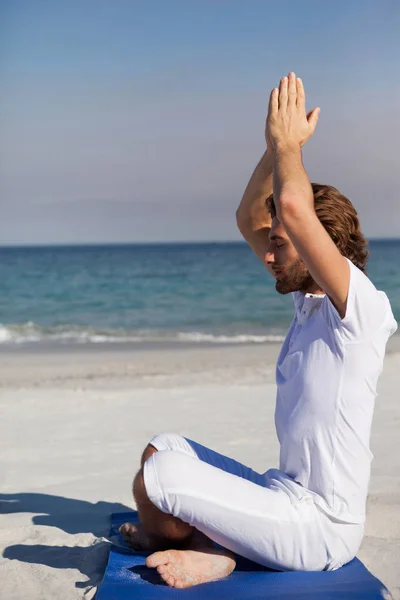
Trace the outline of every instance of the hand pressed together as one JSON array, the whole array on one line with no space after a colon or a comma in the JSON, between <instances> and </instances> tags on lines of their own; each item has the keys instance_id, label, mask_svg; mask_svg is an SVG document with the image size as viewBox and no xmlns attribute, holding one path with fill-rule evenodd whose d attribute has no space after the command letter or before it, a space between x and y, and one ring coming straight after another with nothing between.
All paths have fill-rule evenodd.
<instances>
[{"instance_id":1,"label":"hand pressed together","mask_svg":"<svg viewBox=\"0 0 400 600\"><path fill-rule=\"evenodd\" d=\"M270 97L266 129L266 138L272 145L275 150L288 147L302 147L313 134L317 124L320 110L318 107L313 109L307 114L306 111L304 87L301 79L296 77L295 73L291 72L288 77L282 77L279 88L274 88L271 93Z\"/></svg>"}]
</instances>

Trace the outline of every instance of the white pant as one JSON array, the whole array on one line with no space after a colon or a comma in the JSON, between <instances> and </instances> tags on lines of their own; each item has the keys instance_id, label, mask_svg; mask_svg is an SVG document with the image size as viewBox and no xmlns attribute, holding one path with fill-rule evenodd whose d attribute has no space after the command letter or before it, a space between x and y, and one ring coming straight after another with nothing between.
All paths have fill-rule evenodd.
<instances>
[{"instance_id":1,"label":"white pant","mask_svg":"<svg viewBox=\"0 0 400 600\"><path fill-rule=\"evenodd\" d=\"M335 523L319 510L309 493L285 474L275 469L260 474L236 461L182 436L165 433L154 437L150 442L159 452L154 453L144 464L144 481L149 500L163 512L172 515L193 526L219 545L262 565L277 570L333 570L350 561L355 555L361 543L363 532L363 525Z\"/></svg>"}]
</instances>

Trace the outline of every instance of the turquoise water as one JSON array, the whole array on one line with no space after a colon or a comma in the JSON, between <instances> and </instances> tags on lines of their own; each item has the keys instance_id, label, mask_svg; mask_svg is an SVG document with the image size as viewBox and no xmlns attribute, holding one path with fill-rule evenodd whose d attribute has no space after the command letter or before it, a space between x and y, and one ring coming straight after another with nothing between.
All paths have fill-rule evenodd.
<instances>
[{"instance_id":1,"label":"turquoise water","mask_svg":"<svg viewBox=\"0 0 400 600\"><path fill-rule=\"evenodd\" d=\"M275 292L275 283L245 243L217 243L212 244L176 244L24 248L0 248L0 276L2 284L0 303L0 341L5 344L30 343L52 340L59 342L101 343L123 341L257 342L281 340L294 314L291 296L281 296ZM400 321L400 240L371 241L368 274L377 287L388 293L396 319Z\"/></svg>"}]
</instances>

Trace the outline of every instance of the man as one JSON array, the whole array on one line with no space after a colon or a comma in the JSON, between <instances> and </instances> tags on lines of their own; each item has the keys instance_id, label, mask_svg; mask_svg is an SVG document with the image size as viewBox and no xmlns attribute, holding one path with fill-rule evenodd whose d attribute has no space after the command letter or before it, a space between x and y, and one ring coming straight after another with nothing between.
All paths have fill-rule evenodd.
<instances>
[{"instance_id":1,"label":"man","mask_svg":"<svg viewBox=\"0 0 400 600\"><path fill-rule=\"evenodd\" d=\"M275 419L280 448L280 467L262 474L181 436L170 434L155 435L145 450L133 488L140 518L139 526L127 523L120 528L126 540L132 547L156 551L145 560L148 567L156 568L169 586L185 587L227 576L235 568L234 552L268 567L280 570L334 570L355 557L362 539L371 459L369 440L377 381L382 368L387 339L397 328L387 296L376 289L364 273L367 257L366 242L360 231L357 214L351 203L334 188L310 183L302 162L301 146L313 135L319 115L318 107L306 115L303 83L291 72L271 93L266 128L267 150L250 179L237 213L238 226L245 238L276 280L276 290L283 294L292 292L295 305L295 315L279 356L276 370L277 400Z\"/></svg>"}]
</instances>

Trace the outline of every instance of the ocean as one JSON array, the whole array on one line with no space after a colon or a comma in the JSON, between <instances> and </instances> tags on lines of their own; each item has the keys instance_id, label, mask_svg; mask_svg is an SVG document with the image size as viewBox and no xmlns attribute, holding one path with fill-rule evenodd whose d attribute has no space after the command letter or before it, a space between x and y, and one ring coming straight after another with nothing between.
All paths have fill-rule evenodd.
<instances>
[{"instance_id":1,"label":"ocean","mask_svg":"<svg viewBox=\"0 0 400 600\"><path fill-rule=\"evenodd\" d=\"M33 247L29 248L7 247L0 248L0 279L2 283L0 301L0 342L4 345L30 345L48 341L53 343L106 344L112 342L183 343L248 343L277 342L283 339L293 315L293 303L290 295L282 296L275 291L275 283L247 245L238 243L171 244ZM400 321L400 240L375 240L370 242L369 276L376 286L388 294L396 320Z\"/></svg>"}]
</instances>

